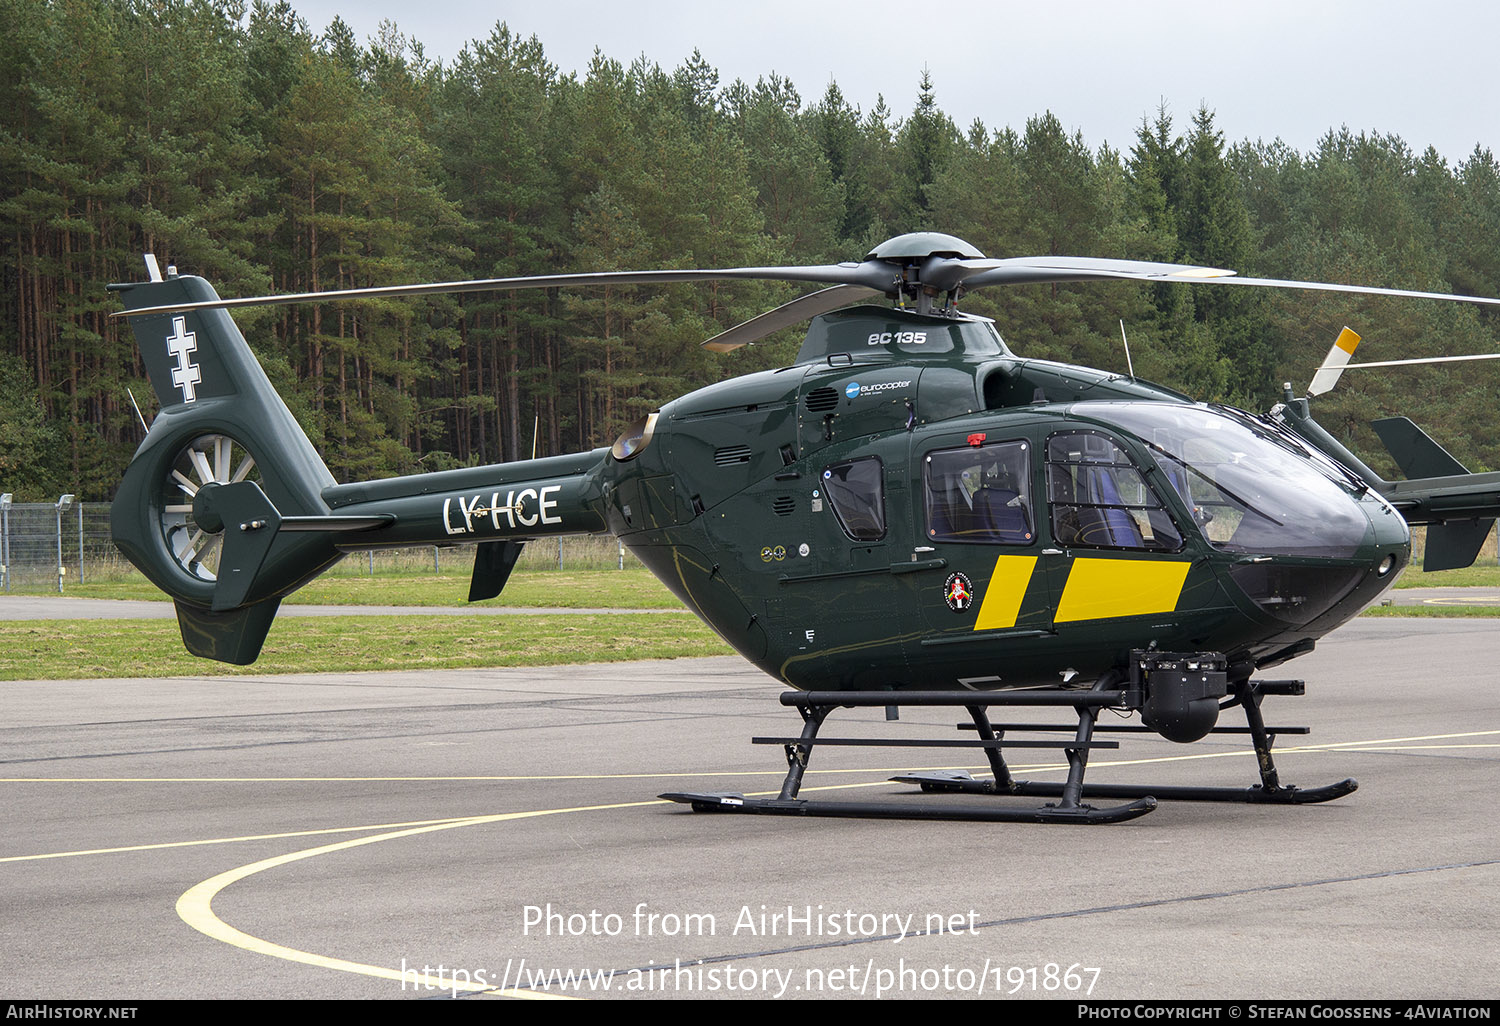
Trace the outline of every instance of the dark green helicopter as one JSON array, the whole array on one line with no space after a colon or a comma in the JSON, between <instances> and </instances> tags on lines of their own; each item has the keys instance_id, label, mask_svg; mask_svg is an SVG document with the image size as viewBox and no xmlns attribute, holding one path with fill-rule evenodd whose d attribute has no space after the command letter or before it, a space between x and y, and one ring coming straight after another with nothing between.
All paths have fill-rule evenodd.
<instances>
[{"instance_id":1,"label":"dark green helicopter","mask_svg":"<svg viewBox=\"0 0 1500 1026\"><path fill-rule=\"evenodd\" d=\"M1257 680L1253 674L1301 654L1387 591L1410 559L1410 524L1429 524L1428 568L1471 564L1500 507L1500 473L1472 475L1405 419L1379 427L1409 480L1386 483L1324 433L1292 394L1267 417L1207 404L1132 377L1014 355L989 320L957 312L961 294L991 285L1120 279L1322 289L1499 304L1497 299L1237 277L1213 268L1067 257L990 259L955 237L921 232L888 240L860 262L827 266L576 274L221 301L206 281L149 266L151 281L111 287L121 295L162 410L123 477L112 512L113 538L134 565L174 599L186 647L196 655L239 664L254 662L282 598L353 550L435 544L477 544L470 601L499 595L525 541L558 534L611 533L746 659L796 690L781 697L803 715L801 736L755 740L785 745L790 770L778 799L699 793L665 795L705 810L1107 823L1149 812L1160 798L1305 803L1347 795L1354 781L1307 790L1280 784L1270 751L1275 735L1305 728L1266 728L1259 713L1264 696L1302 693L1302 682ZM692 281L756 277L832 284L706 341L721 352L812 319L795 363L716 384L673 400L595 452L339 485L270 384L225 308L378 295ZM803 801L795 796L814 745L875 742L817 737L823 719L837 706L964 706L977 736L904 745L980 747L994 779L945 772L900 778L929 791L1058 797L1042 807ZM1107 730L1150 731L1186 743L1215 731L1248 732L1259 756L1261 783L1241 788L1084 786L1086 758ZM1013 780L1002 747L1062 748L1071 768L1065 784ZM1063 725L992 723L991 706L1050 706L1077 716ZM1105 708L1140 713L1140 724L1095 725ZM1242 707L1247 728L1218 727L1220 709ZM1064 740L1008 740L1017 730L1067 732ZM1090 795L1134 799L1103 810L1083 803ZM1329 365L1344 362L1354 346L1341 338ZM896 306L851 305L883 294Z\"/></svg>"}]
</instances>

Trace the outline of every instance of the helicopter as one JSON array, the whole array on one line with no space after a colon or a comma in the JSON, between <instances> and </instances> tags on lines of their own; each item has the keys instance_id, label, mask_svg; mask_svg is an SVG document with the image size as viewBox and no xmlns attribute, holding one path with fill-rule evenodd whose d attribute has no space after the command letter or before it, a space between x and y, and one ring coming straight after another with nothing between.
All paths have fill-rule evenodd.
<instances>
[{"instance_id":1,"label":"helicopter","mask_svg":"<svg viewBox=\"0 0 1500 1026\"><path fill-rule=\"evenodd\" d=\"M111 511L113 541L173 601L189 652L238 665L256 660L282 598L355 549L475 544L470 602L499 596L526 541L562 534L611 534L744 658L792 689L780 698L803 718L798 736L753 739L784 747L789 771L776 799L702 791L662 795L706 812L1106 823L1148 814L1160 799L1308 804L1350 794L1354 780L1308 789L1281 784L1271 751L1277 735L1307 728L1265 726L1262 699L1304 693L1304 682L1255 677L1303 653L1389 590L1411 558L1411 525L1428 524L1427 569L1471 564L1500 509L1500 473L1472 474L1404 417L1376 425L1408 479L1386 482L1318 426L1292 389L1267 417L1212 403L1127 375L1027 358L1010 350L991 320L958 310L962 295L989 286L1124 279L1342 291L1500 305L1497 299L1240 276L1219 268L1078 257L991 258L951 235L923 231L891 238L857 262L819 266L582 273L221 300L207 281L147 262L148 282L115 285L161 408L124 475ZM668 402L596 451L363 482L337 483L267 378L228 312L235 307L430 293L732 279L803 281L825 286L702 343L725 352L807 321L806 337L792 364L719 382ZM804 801L797 792L815 746L899 743L818 736L835 708L963 707L974 738L899 741L900 746L979 747L993 778L956 771L896 777L926 792L1055 798L1043 805ZM1085 784L1088 756L1109 732L1149 732L1186 744L1216 733L1249 733L1261 779L1248 788ZM1065 783L1014 780L1002 751L1014 748L1060 748L1069 764ZM1075 718L1062 724L996 723L992 707L1053 708ZM1341 335L1309 393L1330 388L1358 341ZM1139 715L1139 723L1098 723L1102 710ZM1221 712L1241 708L1246 727L1219 726ZM1065 735L1036 741L1012 737L1021 730ZM1086 803L1094 797L1127 799L1107 808Z\"/></svg>"}]
</instances>

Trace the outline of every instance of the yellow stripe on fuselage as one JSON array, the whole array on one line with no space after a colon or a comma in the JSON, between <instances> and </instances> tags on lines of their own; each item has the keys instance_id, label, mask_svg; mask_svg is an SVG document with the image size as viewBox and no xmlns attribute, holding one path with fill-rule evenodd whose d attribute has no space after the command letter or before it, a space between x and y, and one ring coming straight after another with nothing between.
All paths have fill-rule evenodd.
<instances>
[{"instance_id":1,"label":"yellow stripe on fuselage","mask_svg":"<svg viewBox=\"0 0 1500 1026\"><path fill-rule=\"evenodd\" d=\"M995 567L974 625L974 630L984 630L1015 627L1021 605L1033 573L1037 557L1002 555L997 557Z\"/></svg>"},{"instance_id":2,"label":"yellow stripe on fuselage","mask_svg":"<svg viewBox=\"0 0 1500 1026\"><path fill-rule=\"evenodd\" d=\"M1168 612L1175 609L1190 566L1190 562L1094 558L1078 558L1073 563L1055 617L1057 623Z\"/></svg>"}]
</instances>

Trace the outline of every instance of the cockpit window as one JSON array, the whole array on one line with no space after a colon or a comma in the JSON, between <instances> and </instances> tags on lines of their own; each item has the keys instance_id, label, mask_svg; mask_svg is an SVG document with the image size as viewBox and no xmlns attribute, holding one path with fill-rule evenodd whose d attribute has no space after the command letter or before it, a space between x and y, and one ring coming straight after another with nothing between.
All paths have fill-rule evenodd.
<instances>
[{"instance_id":1,"label":"cockpit window","mask_svg":"<svg viewBox=\"0 0 1500 1026\"><path fill-rule=\"evenodd\" d=\"M1140 549L1175 552L1182 548L1182 537L1163 504L1127 453L1105 434L1092 431L1076 431L1052 435L1047 442L1047 484L1054 540L1063 546L1114 549Z\"/></svg>"},{"instance_id":2,"label":"cockpit window","mask_svg":"<svg viewBox=\"0 0 1500 1026\"><path fill-rule=\"evenodd\" d=\"M1246 414L1200 406L1154 403L1113 406L1108 417L1146 443L1171 486L1183 500L1211 544L1225 551L1346 558L1356 554L1368 528L1368 520L1356 503L1357 489L1325 458L1306 449L1299 440Z\"/></svg>"},{"instance_id":3,"label":"cockpit window","mask_svg":"<svg viewBox=\"0 0 1500 1026\"><path fill-rule=\"evenodd\" d=\"M924 471L927 532L929 540L1029 546L1034 540L1030 478L1030 446L1024 440L932 452L926 457Z\"/></svg>"},{"instance_id":4,"label":"cockpit window","mask_svg":"<svg viewBox=\"0 0 1500 1026\"><path fill-rule=\"evenodd\" d=\"M842 528L850 538L859 541L874 541L883 538L886 532L883 479L883 466L879 458L873 456L827 466L821 477L829 500Z\"/></svg>"}]
</instances>

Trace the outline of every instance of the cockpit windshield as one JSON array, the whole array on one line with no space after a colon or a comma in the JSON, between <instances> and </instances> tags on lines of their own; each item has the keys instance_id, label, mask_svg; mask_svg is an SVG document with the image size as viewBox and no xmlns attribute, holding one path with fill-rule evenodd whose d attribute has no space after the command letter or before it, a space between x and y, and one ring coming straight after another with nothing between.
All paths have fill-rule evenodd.
<instances>
[{"instance_id":1,"label":"cockpit windshield","mask_svg":"<svg viewBox=\"0 0 1500 1026\"><path fill-rule=\"evenodd\" d=\"M1190 510L1206 539L1217 548L1234 552L1346 558L1355 555L1370 525L1357 501L1358 489L1331 463L1304 448L1299 442L1237 411L1167 403L1113 404L1107 419L1136 435L1151 451L1165 477Z\"/></svg>"}]
</instances>

